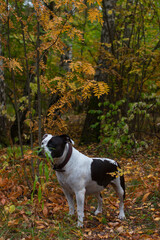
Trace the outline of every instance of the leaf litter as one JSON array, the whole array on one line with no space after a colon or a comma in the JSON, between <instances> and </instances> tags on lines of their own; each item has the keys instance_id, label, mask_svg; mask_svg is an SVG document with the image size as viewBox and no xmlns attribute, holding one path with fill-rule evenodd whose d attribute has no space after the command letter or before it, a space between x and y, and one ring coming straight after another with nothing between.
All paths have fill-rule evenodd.
<instances>
[{"instance_id":1,"label":"leaf litter","mask_svg":"<svg viewBox=\"0 0 160 240\"><path fill-rule=\"evenodd\" d=\"M90 240L103 239L134 239L144 239L148 240L153 239L160 239L160 191L160 154L159 143L155 143L153 149L152 147L146 151L137 154L129 158L124 156L117 159L124 168L126 184L126 195L125 206L126 220L122 221L118 220L118 201L112 188L105 189L102 194L103 198L103 213L94 217L94 212L96 208L96 200L90 196L86 198L85 205L84 229L80 229L76 227L77 216L70 217L68 214L68 205L61 188L58 183L55 174L51 169L50 165L48 165L50 169L50 176L49 181L43 184L42 193L42 199L39 203L38 194L39 183L36 184L36 189L31 201L32 188L30 189L25 178L23 168L25 165L30 183L33 187L33 181L30 172L30 159L32 155L30 151L25 153L25 159L20 161L17 166L11 162L7 155L7 151L3 149L1 151L0 163L2 167L0 171L0 240L7 239L62 239L86 239ZM79 147L81 151L88 155L96 156L98 153L95 146L91 145L89 148ZM45 182L43 177L40 182Z\"/></svg>"}]
</instances>

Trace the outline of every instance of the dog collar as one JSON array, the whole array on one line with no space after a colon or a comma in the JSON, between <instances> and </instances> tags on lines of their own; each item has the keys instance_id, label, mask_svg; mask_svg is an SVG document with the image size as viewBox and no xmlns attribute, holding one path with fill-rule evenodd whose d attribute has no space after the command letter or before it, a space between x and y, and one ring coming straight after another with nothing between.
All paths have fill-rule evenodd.
<instances>
[{"instance_id":1,"label":"dog collar","mask_svg":"<svg viewBox=\"0 0 160 240\"><path fill-rule=\"evenodd\" d=\"M59 164L55 164L53 167L54 170L60 172L64 172L66 171L62 169L68 162L71 156L72 152L72 147L71 143L67 143L69 144L69 147L68 152L65 159L62 163L58 165Z\"/></svg>"}]
</instances>

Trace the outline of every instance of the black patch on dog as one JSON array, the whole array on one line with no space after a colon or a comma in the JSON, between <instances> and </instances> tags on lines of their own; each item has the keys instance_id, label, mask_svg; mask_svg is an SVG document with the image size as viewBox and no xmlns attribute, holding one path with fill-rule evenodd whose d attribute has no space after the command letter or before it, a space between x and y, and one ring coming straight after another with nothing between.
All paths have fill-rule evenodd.
<instances>
[{"instance_id":1,"label":"black patch on dog","mask_svg":"<svg viewBox=\"0 0 160 240\"><path fill-rule=\"evenodd\" d=\"M48 141L47 146L51 153L52 158L58 158L62 156L64 151L65 145L68 142L72 143L70 142L72 142L69 136L65 134L58 136L54 136ZM47 138L47 134L46 133L43 137L43 141L45 138L46 136Z\"/></svg>"},{"instance_id":2,"label":"black patch on dog","mask_svg":"<svg viewBox=\"0 0 160 240\"><path fill-rule=\"evenodd\" d=\"M59 136L54 136L56 137L52 137L48 142L47 145L48 149L52 152L51 153L52 158L58 158L62 156L63 154L66 142L65 140L64 142L64 138Z\"/></svg>"},{"instance_id":3,"label":"black patch on dog","mask_svg":"<svg viewBox=\"0 0 160 240\"><path fill-rule=\"evenodd\" d=\"M98 159L93 159L93 162L91 164L91 174L92 180L96 181L98 185L105 187L114 179L116 178L117 170L118 172L117 167L119 167L115 164L110 162L111 161Z\"/></svg>"}]
</instances>

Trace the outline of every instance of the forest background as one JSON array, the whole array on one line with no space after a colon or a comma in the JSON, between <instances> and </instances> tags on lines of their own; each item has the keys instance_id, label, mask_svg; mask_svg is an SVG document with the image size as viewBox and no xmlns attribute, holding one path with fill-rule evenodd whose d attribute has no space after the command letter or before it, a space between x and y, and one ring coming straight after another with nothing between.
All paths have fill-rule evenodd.
<instances>
[{"instance_id":1,"label":"forest background","mask_svg":"<svg viewBox=\"0 0 160 240\"><path fill-rule=\"evenodd\" d=\"M93 239L98 237L104 239L127 239L141 239L149 239L153 236L157 238L160 220L158 211L160 182L159 178L160 168L159 164L160 114L160 73L159 69L160 55L160 2L155 0L87 0L26 1L20 0L8 1L0 0L0 144L1 150L0 190L1 230L0 237L5 240L7 237L31 239L36 236L41 239L47 236L51 239L58 234L58 239L75 239L84 239ZM128 197L126 201L129 221L122 224L112 219L112 213L107 213L99 218L95 218L88 213L87 230L84 232L66 227L65 222L61 224L62 216L59 211L62 205L66 209L66 203L56 181L48 160L41 159L37 157L38 146L40 146L42 135L47 132L53 135L67 133L75 140L77 147L87 154L112 157L117 158L125 168L125 173L128 184ZM114 195L111 191L111 201L105 196L105 202L109 202L115 208L115 201ZM53 189L53 184L55 193L47 200L49 189ZM135 212L129 207L134 205ZM137 225L145 220L144 225ZM21 222L22 232L18 226ZM94 229L92 223L96 225Z\"/></svg>"}]
</instances>

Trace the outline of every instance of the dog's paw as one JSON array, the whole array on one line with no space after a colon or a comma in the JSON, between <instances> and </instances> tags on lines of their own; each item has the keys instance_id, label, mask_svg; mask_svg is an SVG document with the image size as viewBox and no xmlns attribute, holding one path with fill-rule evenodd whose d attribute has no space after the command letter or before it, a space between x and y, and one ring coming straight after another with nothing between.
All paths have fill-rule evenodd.
<instances>
[{"instance_id":1,"label":"dog's paw","mask_svg":"<svg viewBox=\"0 0 160 240\"><path fill-rule=\"evenodd\" d=\"M96 217L97 215L102 213L102 211L97 209L94 213L95 215Z\"/></svg>"},{"instance_id":2,"label":"dog's paw","mask_svg":"<svg viewBox=\"0 0 160 240\"><path fill-rule=\"evenodd\" d=\"M118 218L121 220L122 220L126 219L125 214L119 214Z\"/></svg>"},{"instance_id":3,"label":"dog's paw","mask_svg":"<svg viewBox=\"0 0 160 240\"><path fill-rule=\"evenodd\" d=\"M79 221L78 220L77 227L83 228L83 223Z\"/></svg>"},{"instance_id":4,"label":"dog's paw","mask_svg":"<svg viewBox=\"0 0 160 240\"><path fill-rule=\"evenodd\" d=\"M74 214L74 210L70 210L72 211L69 211L69 216L73 216Z\"/></svg>"}]
</instances>

